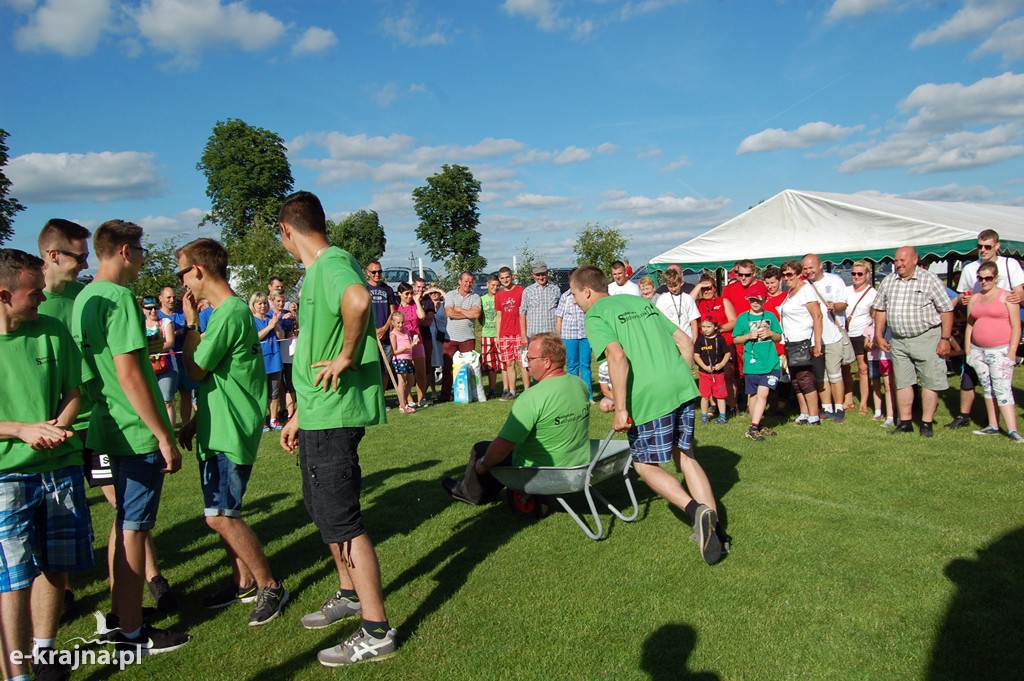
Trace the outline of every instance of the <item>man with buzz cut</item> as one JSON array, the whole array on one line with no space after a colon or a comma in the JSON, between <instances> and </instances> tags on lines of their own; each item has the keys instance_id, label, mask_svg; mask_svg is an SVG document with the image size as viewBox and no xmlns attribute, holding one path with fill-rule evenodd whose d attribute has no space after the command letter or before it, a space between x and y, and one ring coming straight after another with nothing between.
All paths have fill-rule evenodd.
<instances>
[{"instance_id":1,"label":"man with buzz cut","mask_svg":"<svg viewBox=\"0 0 1024 681\"><path fill-rule=\"evenodd\" d=\"M682 510L693 524L703 559L710 565L716 564L729 549L730 539L718 521L717 508L710 483L703 469L694 457L695 400L699 394L692 373L693 341L643 296L622 295L609 296L607 276L595 265L578 268L570 277L570 288L577 304L586 312L585 327L598 361L607 359L614 399L614 430L627 433L635 470L654 492ZM671 459L683 474L689 494L675 476L660 466Z\"/></svg>"},{"instance_id":2,"label":"man with buzz cut","mask_svg":"<svg viewBox=\"0 0 1024 681\"><path fill-rule=\"evenodd\" d=\"M69 670L52 657L68 571L81 571L93 567L92 529L81 462L81 442L72 429L79 409L82 362L76 345L65 327L55 318L39 315L38 309L44 298L43 260L20 250L0 248L0 388L0 650L0 668L5 679L29 679L28 660L33 660L35 678L66 678ZM32 659L32 632L39 655Z\"/></svg>"},{"instance_id":3,"label":"man with buzz cut","mask_svg":"<svg viewBox=\"0 0 1024 681\"><path fill-rule=\"evenodd\" d=\"M378 346L373 336L376 328L365 280L353 255L327 243L325 211L316 195L301 190L285 199L278 217L282 246L305 266L305 279L300 295L300 326L302 330L297 339L293 375L298 405L296 416L281 431L280 442L285 451L298 452L305 505L332 555L339 577L339 590L325 601L320 610L302 617L301 624L308 629L321 629L350 616L362 615L362 625L345 642L319 652L318 659L325 666L334 667L384 659L396 652L397 631L389 626L384 606L377 555L364 527L360 507L361 473L357 449L366 427L386 423Z\"/></svg>"},{"instance_id":4,"label":"man with buzz cut","mask_svg":"<svg viewBox=\"0 0 1024 681\"><path fill-rule=\"evenodd\" d=\"M158 629L142 621L142 601L146 569L145 544L156 522L164 475L179 470L182 462L149 358L142 309L126 285L137 278L147 251L141 244L143 228L119 219L104 222L95 233L92 247L99 261L97 275L76 298L72 314L72 334L82 349L85 368L92 376L86 385L94 402L86 446L110 454L117 511L111 612L98 634L113 635L118 651L151 654L174 650L191 640L188 634Z\"/></svg>"},{"instance_id":5,"label":"man with buzz cut","mask_svg":"<svg viewBox=\"0 0 1024 681\"><path fill-rule=\"evenodd\" d=\"M228 254L224 246L212 239L201 237L178 250L178 277L186 288L182 301L186 327L182 367L198 385L198 414L179 432L179 443L191 450L194 437L198 454L206 524L221 537L234 572L231 581L202 600L205 608L223 608L237 602L256 602L248 623L251 627L265 624L278 617L289 596L282 583L275 579L257 536L241 516L242 502L260 444L268 388L263 358L253 316L247 304L232 291L228 282ZM199 335L197 300L208 299L213 309L205 334Z\"/></svg>"}]
</instances>

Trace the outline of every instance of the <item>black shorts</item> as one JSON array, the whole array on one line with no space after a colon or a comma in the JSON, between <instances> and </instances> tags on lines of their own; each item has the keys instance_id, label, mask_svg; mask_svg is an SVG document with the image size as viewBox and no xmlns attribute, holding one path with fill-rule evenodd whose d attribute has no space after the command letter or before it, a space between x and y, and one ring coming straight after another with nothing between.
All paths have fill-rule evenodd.
<instances>
[{"instance_id":1,"label":"black shorts","mask_svg":"<svg viewBox=\"0 0 1024 681\"><path fill-rule=\"evenodd\" d=\"M860 356L865 354L865 340L864 336L858 336L856 337L849 337L854 351L855 356Z\"/></svg>"},{"instance_id":2,"label":"black shorts","mask_svg":"<svg viewBox=\"0 0 1024 681\"><path fill-rule=\"evenodd\" d=\"M299 441L299 464L303 479L302 484L303 496L306 508L326 544L343 543L365 533L360 508L361 472L358 460L358 445L365 433L365 428L338 428L321 430L300 430L298 435Z\"/></svg>"},{"instance_id":3,"label":"black shorts","mask_svg":"<svg viewBox=\"0 0 1024 681\"><path fill-rule=\"evenodd\" d=\"M83 445L83 460L84 476L90 487L99 487L114 484L109 455L100 453L87 447L86 443L87 439L88 429L77 431Z\"/></svg>"}]
</instances>

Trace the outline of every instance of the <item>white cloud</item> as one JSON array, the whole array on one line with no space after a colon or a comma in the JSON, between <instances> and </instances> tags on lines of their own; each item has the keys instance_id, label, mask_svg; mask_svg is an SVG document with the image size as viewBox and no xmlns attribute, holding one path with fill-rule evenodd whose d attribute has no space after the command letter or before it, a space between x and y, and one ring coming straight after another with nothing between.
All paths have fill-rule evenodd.
<instances>
[{"instance_id":1,"label":"white cloud","mask_svg":"<svg viewBox=\"0 0 1024 681\"><path fill-rule=\"evenodd\" d=\"M157 170L154 154L142 152L105 152L83 154L61 153L54 154L28 153L11 159L6 173L13 184L12 193L22 200L43 203L83 200L102 202L160 196L164 191L164 181Z\"/></svg>"},{"instance_id":2,"label":"white cloud","mask_svg":"<svg viewBox=\"0 0 1024 681\"><path fill-rule=\"evenodd\" d=\"M90 54L95 50L101 35L111 21L112 15L111 0L48 0L30 16L27 24L15 32L15 44L20 51L53 51L69 57L78 57Z\"/></svg>"},{"instance_id":3,"label":"white cloud","mask_svg":"<svg viewBox=\"0 0 1024 681\"><path fill-rule=\"evenodd\" d=\"M550 0L505 0L501 8L511 16L520 16L535 22L540 29L546 31L554 31L560 29L562 22L558 16L558 7Z\"/></svg>"},{"instance_id":4,"label":"white cloud","mask_svg":"<svg viewBox=\"0 0 1024 681\"><path fill-rule=\"evenodd\" d=\"M893 0L836 0L826 15L826 20L831 21L836 21L848 18L862 16L883 9L888 5L892 4Z\"/></svg>"},{"instance_id":5,"label":"white cloud","mask_svg":"<svg viewBox=\"0 0 1024 681\"><path fill-rule=\"evenodd\" d=\"M312 54L326 51L338 43L337 38L332 30L315 27L311 27L304 31L292 47L292 55L299 55Z\"/></svg>"},{"instance_id":6,"label":"white cloud","mask_svg":"<svg viewBox=\"0 0 1024 681\"><path fill-rule=\"evenodd\" d=\"M639 2L626 2L621 9L619 13L620 19L624 21L656 12L668 7L678 4L679 0L643 0Z\"/></svg>"},{"instance_id":7,"label":"white cloud","mask_svg":"<svg viewBox=\"0 0 1024 681\"><path fill-rule=\"evenodd\" d=\"M1024 75L1007 72L995 77L985 78L966 86L960 83L933 84L929 83L917 87L899 105L900 110L906 112L917 110L917 114L909 120L906 126L908 130L952 130L970 122L990 122L1019 120L1024 118Z\"/></svg>"},{"instance_id":8,"label":"white cloud","mask_svg":"<svg viewBox=\"0 0 1024 681\"><path fill-rule=\"evenodd\" d=\"M560 153L554 159L554 163L561 165L580 162L587 160L592 156L591 151L575 146L569 146Z\"/></svg>"},{"instance_id":9,"label":"white cloud","mask_svg":"<svg viewBox=\"0 0 1024 681\"><path fill-rule=\"evenodd\" d=\"M383 159L392 158L405 152L413 146L415 139L409 135L395 134L387 136L347 135L337 132L311 133L299 136L287 144L290 153L295 153L313 144L325 148L333 159Z\"/></svg>"},{"instance_id":10,"label":"white cloud","mask_svg":"<svg viewBox=\"0 0 1024 681\"><path fill-rule=\"evenodd\" d=\"M512 199L505 202L503 206L513 208L538 209L545 209L558 206L563 206L574 203L579 200L574 198L557 196L528 193L518 195Z\"/></svg>"},{"instance_id":11,"label":"white cloud","mask_svg":"<svg viewBox=\"0 0 1024 681\"><path fill-rule=\"evenodd\" d=\"M676 160L670 163L662 169L665 172L672 172L681 168L689 166L692 162L690 160L684 157L681 157Z\"/></svg>"},{"instance_id":12,"label":"white cloud","mask_svg":"<svg viewBox=\"0 0 1024 681\"><path fill-rule=\"evenodd\" d=\"M198 208L191 208L172 216L156 216L150 215L132 220L144 229L144 237L152 243L160 243L167 239L186 239L190 240L203 237L219 238L219 232L216 226L212 224L207 224L202 226L198 225L206 215L206 211Z\"/></svg>"},{"instance_id":13,"label":"white cloud","mask_svg":"<svg viewBox=\"0 0 1024 681\"><path fill-rule=\"evenodd\" d=\"M385 34L408 46L426 46L443 45L450 42L450 38L445 34L446 22L438 19L432 27L426 27L423 21L414 16L413 6L409 5L401 16L395 16L385 17L382 23L382 28Z\"/></svg>"},{"instance_id":14,"label":"white cloud","mask_svg":"<svg viewBox=\"0 0 1024 681\"><path fill-rule=\"evenodd\" d=\"M669 194L665 194L655 198L625 195L619 192L604 195L606 199L598 208L602 210L611 210L625 212L638 217L648 217L678 215L687 215L695 213L704 213L719 210L727 206L731 203L730 199L723 197L712 199L701 199L690 197L676 197Z\"/></svg>"},{"instance_id":15,"label":"white cloud","mask_svg":"<svg viewBox=\"0 0 1024 681\"><path fill-rule=\"evenodd\" d=\"M601 144L596 148L596 152L601 155L613 154L617 152L619 148L617 145L610 143L605 142Z\"/></svg>"},{"instance_id":16,"label":"white cloud","mask_svg":"<svg viewBox=\"0 0 1024 681\"><path fill-rule=\"evenodd\" d=\"M1020 124L1007 124L991 128L983 132L963 131L933 137L925 133L905 132L894 134L880 144L845 161L839 167L839 171L845 173L892 167L910 167L912 173L917 174L965 169L995 163L1024 155L1024 130Z\"/></svg>"},{"instance_id":17,"label":"white cloud","mask_svg":"<svg viewBox=\"0 0 1024 681\"><path fill-rule=\"evenodd\" d=\"M636 155L636 159L655 158L663 156L663 151L658 148L647 148L645 149L641 149Z\"/></svg>"},{"instance_id":18,"label":"white cloud","mask_svg":"<svg viewBox=\"0 0 1024 681\"><path fill-rule=\"evenodd\" d=\"M954 42L980 35L992 29L1019 9L1019 2L1015 0L966 0L963 7L950 18L936 27L918 34L910 45L915 48L945 42Z\"/></svg>"},{"instance_id":19,"label":"white cloud","mask_svg":"<svg viewBox=\"0 0 1024 681\"><path fill-rule=\"evenodd\" d=\"M552 152L533 149L523 154L518 155L510 161L515 164L534 164L548 162L556 155Z\"/></svg>"},{"instance_id":20,"label":"white cloud","mask_svg":"<svg viewBox=\"0 0 1024 681\"><path fill-rule=\"evenodd\" d=\"M864 126L843 127L819 121L805 124L790 132L780 128L770 128L749 136L742 141L736 151L738 155L750 153L760 153L782 148L800 148L837 140L852 133L862 130Z\"/></svg>"},{"instance_id":21,"label":"white cloud","mask_svg":"<svg viewBox=\"0 0 1024 681\"><path fill-rule=\"evenodd\" d=\"M1024 40L1020 39L1024 31L1024 16L1005 23L998 27L991 36L976 49L976 54L996 53L1001 55L1005 61L1017 61L1024 60Z\"/></svg>"},{"instance_id":22,"label":"white cloud","mask_svg":"<svg viewBox=\"0 0 1024 681\"><path fill-rule=\"evenodd\" d=\"M132 12L137 22L139 30L153 46L176 54L183 63L192 63L203 50L213 47L233 46L248 51L255 51L273 45L282 37L286 30L283 23L268 13L251 11L244 1L222 4L220 0L146 0L139 9Z\"/></svg>"},{"instance_id":23,"label":"white cloud","mask_svg":"<svg viewBox=\"0 0 1024 681\"><path fill-rule=\"evenodd\" d=\"M962 187L955 183L945 185L903 194L903 198L923 200L933 200L967 202L984 201L996 196L996 192L989 188L981 185Z\"/></svg>"}]
</instances>

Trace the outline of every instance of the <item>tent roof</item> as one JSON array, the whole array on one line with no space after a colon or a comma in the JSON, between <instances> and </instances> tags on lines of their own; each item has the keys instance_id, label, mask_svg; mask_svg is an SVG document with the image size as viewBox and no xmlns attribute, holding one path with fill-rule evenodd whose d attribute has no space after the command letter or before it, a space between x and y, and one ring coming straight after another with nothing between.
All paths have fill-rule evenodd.
<instances>
[{"instance_id":1,"label":"tent roof","mask_svg":"<svg viewBox=\"0 0 1024 681\"><path fill-rule=\"evenodd\" d=\"M876 261L893 256L896 249L905 245L915 246L921 257L932 256L944 257L952 253L966 255L975 248L977 234L988 227L999 232L1003 253L1024 253L1024 207L958 202L928 201L886 197L785 190L734 218L652 259L650 268L660 270L672 263L679 263L684 269L729 268L739 259L748 257L760 263L780 263L813 252L829 263L864 258Z\"/></svg>"}]
</instances>

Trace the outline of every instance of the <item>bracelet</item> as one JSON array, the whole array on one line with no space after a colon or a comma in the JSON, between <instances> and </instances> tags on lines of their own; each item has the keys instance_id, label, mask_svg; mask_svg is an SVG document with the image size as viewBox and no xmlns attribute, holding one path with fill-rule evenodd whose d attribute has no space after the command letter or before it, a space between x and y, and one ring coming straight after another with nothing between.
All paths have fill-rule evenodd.
<instances>
[{"instance_id":1,"label":"bracelet","mask_svg":"<svg viewBox=\"0 0 1024 681\"><path fill-rule=\"evenodd\" d=\"M949 342L952 340L952 337L942 337L941 336L940 341L944 341Z\"/></svg>"}]
</instances>

